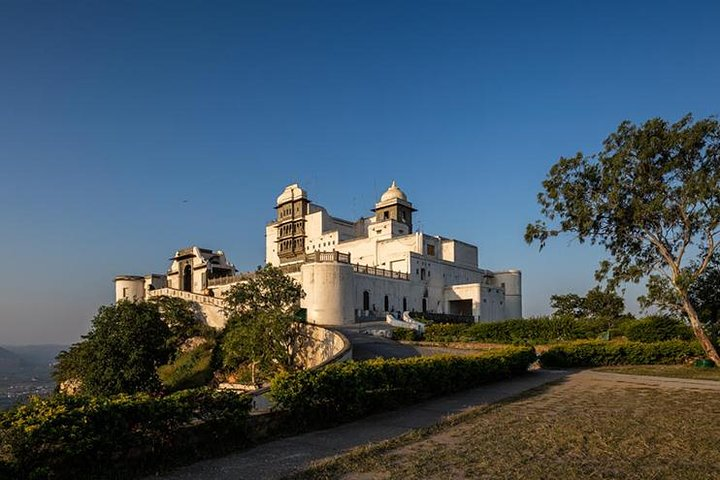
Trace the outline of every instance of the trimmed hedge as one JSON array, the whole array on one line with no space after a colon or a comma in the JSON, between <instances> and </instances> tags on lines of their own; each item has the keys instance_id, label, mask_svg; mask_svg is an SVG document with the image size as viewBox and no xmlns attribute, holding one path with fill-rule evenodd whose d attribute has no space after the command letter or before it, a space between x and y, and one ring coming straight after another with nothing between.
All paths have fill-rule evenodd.
<instances>
[{"instance_id":1,"label":"trimmed hedge","mask_svg":"<svg viewBox=\"0 0 720 480\"><path fill-rule=\"evenodd\" d=\"M664 316L659 316L655 317L650 317L627 324L624 329L624 333L628 340L644 342L656 342L676 339L685 340L690 340L694 338L694 334L691 328L679 320Z\"/></svg>"},{"instance_id":2,"label":"trimmed hedge","mask_svg":"<svg viewBox=\"0 0 720 480\"><path fill-rule=\"evenodd\" d=\"M378 359L361 362L347 362L330 365L322 369L281 374L274 379L271 385L271 393L280 408L284 409L303 426L335 423L357 418L370 413L418 402L431 397L474 387L484 383L505 378L525 372L530 364L536 360L534 349L527 347L510 347L505 349L472 356L447 356L417 357L402 359Z\"/></svg>"},{"instance_id":3,"label":"trimmed hedge","mask_svg":"<svg viewBox=\"0 0 720 480\"><path fill-rule=\"evenodd\" d=\"M434 324L427 327L424 336L424 340L442 342L464 342L469 341L514 344L541 344L561 341L597 339L607 333L611 322L610 337L626 336L630 341L655 342L675 339L691 341L694 337L692 330L680 320L664 317L650 317L638 320L631 318L616 319L612 321L606 318L585 318L581 319L550 317L538 317L540 318L520 319L488 323L478 323L470 325L456 324Z\"/></svg>"},{"instance_id":4,"label":"trimmed hedge","mask_svg":"<svg viewBox=\"0 0 720 480\"><path fill-rule=\"evenodd\" d=\"M422 336L419 332L413 329L405 328L397 328L392 331L392 340L399 340L412 341L420 339Z\"/></svg>"},{"instance_id":5,"label":"trimmed hedge","mask_svg":"<svg viewBox=\"0 0 720 480\"><path fill-rule=\"evenodd\" d=\"M602 333L607 331L608 319L586 319L580 320L569 318L542 317L541 318L519 319L498 322L484 323L478 323L470 325L452 324L434 324L427 327L424 339L430 341L469 341L503 343L546 343L565 340L596 338Z\"/></svg>"},{"instance_id":6,"label":"trimmed hedge","mask_svg":"<svg viewBox=\"0 0 720 480\"><path fill-rule=\"evenodd\" d=\"M468 337L466 333L469 327L467 324L448 324L436 323L427 326L424 333L424 340L441 342L446 341L469 341Z\"/></svg>"},{"instance_id":7,"label":"trimmed hedge","mask_svg":"<svg viewBox=\"0 0 720 480\"><path fill-rule=\"evenodd\" d=\"M179 392L162 398L154 398L146 394L124 395L107 398L70 397L59 395L47 399L33 398L29 403L0 414L0 472L12 472L11 478L86 478L124 471L138 471L174 459L196 456L201 452L217 448L219 441L237 445L242 443L246 437L245 427L251 406L251 398L233 393L219 392L208 389L198 389Z\"/></svg>"},{"instance_id":8,"label":"trimmed hedge","mask_svg":"<svg viewBox=\"0 0 720 480\"><path fill-rule=\"evenodd\" d=\"M650 343L634 342L617 342L583 341L557 345L540 355L540 362L543 367L592 367L612 365L674 364L684 363L695 358L704 356L704 352L698 342L690 342L679 340Z\"/></svg>"}]
</instances>

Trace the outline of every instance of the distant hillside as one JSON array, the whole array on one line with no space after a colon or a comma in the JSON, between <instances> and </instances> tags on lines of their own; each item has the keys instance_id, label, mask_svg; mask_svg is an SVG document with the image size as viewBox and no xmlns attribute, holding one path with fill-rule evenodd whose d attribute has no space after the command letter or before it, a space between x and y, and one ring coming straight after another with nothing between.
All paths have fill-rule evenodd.
<instances>
[{"instance_id":1,"label":"distant hillside","mask_svg":"<svg viewBox=\"0 0 720 480\"><path fill-rule=\"evenodd\" d=\"M0 410L8 408L12 405L26 400L30 395L48 395L55 389L55 383L51 376L51 368L50 364L62 346L57 346L41 345L43 346L0 347Z\"/></svg>"},{"instance_id":2,"label":"distant hillside","mask_svg":"<svg viewBox=\"0 0 720 480\"><path fill-rule=\"evenodd\" d=\"M24 362L22 358L16 354L6 349L0 347L0 374L10 373L16 371L18 369L26 366L26 362Z\"/></svg>"},{"instance_id":3,"label":"distant hillside","mask_svg":"<svg viewBox=\"0 0 720 480\"><path fill-rule=\"evenodd\" d=\"M70 348L66 345L62 345L49 344L45 345L34 345L12 346L2 346L1 348L19 357L24 361L31 364L46 366L54 362L59 352Z\"/></svg>"}]
</instances>

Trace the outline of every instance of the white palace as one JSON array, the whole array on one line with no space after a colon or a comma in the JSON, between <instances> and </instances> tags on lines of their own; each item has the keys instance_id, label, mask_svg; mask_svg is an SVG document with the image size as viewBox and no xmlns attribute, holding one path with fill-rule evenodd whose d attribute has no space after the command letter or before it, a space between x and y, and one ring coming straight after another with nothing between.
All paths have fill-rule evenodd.
<instances>
[{"instance_id":1,"label":"white palace","mask_svg":"<svg viewBox=\"0 0 720 480\"><path fill-rule=\"evenodd\" d=\"M305 191L296 184L288 185L276 200L276 219L266 226L266 262L279 267L301 284L306 295L302 302L309 322L324 325L346 325L365 320L384 319L389 312L399 317L404 312L423 312L427 316L450 315L472 317L474 321L495 321L522 317L521 272L517 270L494 272L478 268L478 247L464 242L413 230L413 214L416 210L403 191L393 182L372 209L374 215L353 222L331 216L325 208L312 202ZM205 312L208 323L218 326L225 324L220 312L222 294L231 284L244 281L252 273L238 274L223 252L194 247L177 251L166 275L120 276L115 278L117 300L162 295L178 296L198 302Z\"/></svg>"}]
</instances>

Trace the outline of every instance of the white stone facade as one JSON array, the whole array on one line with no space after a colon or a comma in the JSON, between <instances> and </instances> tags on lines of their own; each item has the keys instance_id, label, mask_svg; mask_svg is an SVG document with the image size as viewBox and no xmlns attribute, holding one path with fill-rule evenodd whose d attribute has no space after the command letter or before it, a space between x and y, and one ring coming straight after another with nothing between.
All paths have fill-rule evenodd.
<instances>
[{"instance_id":1,"label":"white stone facade","mask_svg":"<svg viewBox=\"0 0 720 480\"><path fill-rule=\"evenodd\" d=\"M288 186L277 199L278 219L266 225L266 262L281 267L300 282L306 294L303 305L307 310L309 321L320 324L349 324L365 318L384 317L385 313L409 311L471 316L477 321L494 321L522 317L521 271L492 272L478 268L478 247L458 240L413 231L412 214L415 210L404 193L393 183L373 209L377 215L352 222L331 216L326 209L310 202L305 191L296 184Z\"/></svg>"},{"instance_id":2,"label":"white stone facade","mask_svg":"<svg viewBox=\"0 0 720 480\"><path fill-rule=\"evenodd\" d=\"M423 312L429 315L454 315L472 317L474 321L495 321L522 317L522 289L521 272L517 270L494 272L478 268L478 247L464 242L413 230L412 215L416 210L394 181L372 210L375 215L352 222L331 216L326 209L311 202L305 192L297 183L286 187L276 201L276 219L266 225L266 262L279 267L300 283L306 295L302 302L309 322L324 325L342 325L370 319L384 319L386 313ZM193 246L176 252L166 275L120 276L116 278L116 300L147 298L154 289L163 294L192 294L197 303L217 309L217 303L227 289L248 276L235 274L236 270L223 253Z\"/></svg>"}]
</instances>

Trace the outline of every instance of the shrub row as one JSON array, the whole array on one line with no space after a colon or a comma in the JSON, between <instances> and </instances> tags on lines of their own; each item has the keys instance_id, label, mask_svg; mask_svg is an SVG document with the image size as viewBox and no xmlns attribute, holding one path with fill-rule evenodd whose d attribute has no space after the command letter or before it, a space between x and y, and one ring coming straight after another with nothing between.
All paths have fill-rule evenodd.
<instances>
[{"instance_id":1,"label":"shrub row","mask_svg":"<svg viewBox=\"0 0 720 480\"><path fill-rule=\"evenodd\" d=\"M146 467L161 464L165 461L199 454L211 448L216 449L219 441L237 445L243 443L246 422L251 406L251 398L233 393L218 392L207 389L196 389L176 393L165 397L155 398L146 394L124 395L107 398L70 397L59 395L46 399L33 398L29 403L0 414L0 470L10 478L87 478L100 475L117 474L118 470L139 471Z\"/></svg>"},{"instance_id":2,"label":"shrub row","mask_svg":"<svg viewBox=\"0 0 720 480\"><path fill-rule=\"evenodd\" d=\"M517 319L500 322L484 323L478 323L470 325L454 324L450 325L442 324L435 324L428 327L425 333L425 339L431 341L484 341L502 343L512 343L527 342L546 343L561 340L568 340L597 337L602 331L607 329L607 321L578 320L570 318L562 318L549 317L545 318Z\"/></svg>"},{"instance_id":3,"label":"shrub row","mask_svg":"<svg viewBox=\"0 0 720 480\"><path fill-rule=\"evenodd\" d=\"M530 364L536 360L534 349L527 347L511 347L502 350L471 356L446 356L418 357L403 359L378 359L361 362L348 362L330 365L322 369L278 375L272 382L271 393L280 408L284 409L303 426L334 423L349 420L377 411L417 402L430 397L473 387L485 383L525 372Z\"/></svg>"},{"instance_id":4,"label":"shrub row","mask_svg":"<svg viewBox=\"0 0 720 480\"><path fill-rule=\"evenodd\" d=\"M634 341L654 342L675 339L688 340L693 337L691 329L678 320L666 317L650 317L642 320L624 319L615 322L602 318L592 318L580 319L556 317L540 317L542 318L520 319L488 323L478 323L470 325L458 324L434 324L427 327L424 336L424 340L441 342L456 341L470 341L517 344L524 343L536 344L583 339L594 339L608 332L609 326L613 323L609 336L625 336Z\"/></svg>"},{"instance_id":5,"label":"shrub row","mask_svg":"<svg viewBox=\"0 0 720 480\"><path fill-rule=\"evenodd\" d=\"M398 340L411 341L418 340L422 338L422 334L417 331L413 329L407 328L397 328L392 331L392 340Z\"/></svg>"},{"instance_id":6,"label":"shrub row","mask_svg":"<svg viewBox=\"0 0 720 480\"><path fill-rule=\"evenodd\" d=\"M651 317L626 323L622 325L623 329L622 333L631 341L647 342L656 342L674 339L685 340L690 340L695 338L691 328L678 320L669 317L659 316L657 317Z\"/></svg>"},{"instance_id":7,"label":"shrub row","mask_svg":"<svg viewBox=\"0 0 720 480\"><path fill-rule=\"evenodd\" d=\"M679 364L705 355L699 343L679 340L666 341L653 343L631 342L621 342L581 341L556 345L539 356L542 367L592 367L612 365L673 364Z\"/></svg>"}]
</instances>

